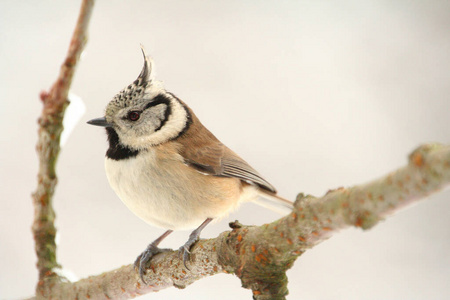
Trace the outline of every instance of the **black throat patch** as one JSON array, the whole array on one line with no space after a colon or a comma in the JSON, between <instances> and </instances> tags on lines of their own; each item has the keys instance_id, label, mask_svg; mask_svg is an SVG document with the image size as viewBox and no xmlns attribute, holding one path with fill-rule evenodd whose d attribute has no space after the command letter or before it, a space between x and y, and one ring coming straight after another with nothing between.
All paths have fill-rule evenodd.
<instances>
[{"instance_id":1,"label":"black throat patch","mask_svg":"<svg viewBox=\"0 0 450 300\"><path fill-rule=\"evenodd\" d=\"M106 153L106 156L111 159L116 160L121 160L130 158L135 157L139 154L139 150L133 150L125 146L120 143L118 135L115 130L111 127L107 127L106 130L108 137L109 147Z\"/></svg>"}]
</instances>

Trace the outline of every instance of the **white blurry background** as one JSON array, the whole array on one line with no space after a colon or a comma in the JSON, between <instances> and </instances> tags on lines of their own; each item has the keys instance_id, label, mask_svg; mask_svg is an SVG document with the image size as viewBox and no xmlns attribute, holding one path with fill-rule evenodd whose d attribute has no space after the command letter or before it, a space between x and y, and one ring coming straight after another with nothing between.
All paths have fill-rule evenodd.
<instances>
[{"instance_id":1,"label":"white blurry background","mask_svg":"<svg viewBox=\"0 0 450 300\"><path fill-rule=\"evenodd\" d=\"M59 237L58 261L80 278L110 270L132 262L147 244L163 232L146 224L129 212L111 190L104 175L103 160L107 145L104 130L84 124L89 119L102 116L105 105L117 92L136 78L142 67L141 42L155 60L158 77L168 89L188 103L208 128L258 170L278 188L280 194L293 200L298 191L320 196L329 189L366 182L405 164L407 155L420 144L434 141L450 144L450 1L106 1L97 1L90 26L90 38L70 91L84 100L88 109L62 150L58 163L59 184L54 199ZM79 1L23 1L1 0L0 5L0 155L0 299L13 299L32 295L37 278L31 226L33 211L30 195L36 188L37 159L35 152L37 120L41 110L39 91L48 89L55 80L66 52L79 9ZM450 194L448 190L403 211L367 232L355 229L345 230L304 254L289 272L289 299L449 299ZM240 281L232 275L218 275L197 282L183 290L171 288L140 299L250 299L251 291L240 288ZM202 237L214 237L227 228L227 222L238 219L245 224L264 224L280 216L251 204L247 204L220 223L207 227ZM187 239L189 232L176 232L161 245L177 248Z\"/></svg>"}]
</instances>

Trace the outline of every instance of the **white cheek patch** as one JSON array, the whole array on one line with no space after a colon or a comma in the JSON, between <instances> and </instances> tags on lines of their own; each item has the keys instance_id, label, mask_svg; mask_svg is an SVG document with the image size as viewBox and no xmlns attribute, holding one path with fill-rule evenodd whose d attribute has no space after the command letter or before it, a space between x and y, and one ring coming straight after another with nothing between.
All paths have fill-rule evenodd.
<instances>
[{"instance_id":1,"label":"white cheek patch","mask_svg":"<svg viewBox=\"0 0 450 300\"><path fill-rule=\"evenodd\" d=\"M170 102L171 113L164 125L159 130L152 134L146 137L143 137L142 140L149 146L154 146L168 141L176 137L184 130L187 125L188 119L188 114L185 107L177 100L171 97Z\"/></svg>"}]
</instances>

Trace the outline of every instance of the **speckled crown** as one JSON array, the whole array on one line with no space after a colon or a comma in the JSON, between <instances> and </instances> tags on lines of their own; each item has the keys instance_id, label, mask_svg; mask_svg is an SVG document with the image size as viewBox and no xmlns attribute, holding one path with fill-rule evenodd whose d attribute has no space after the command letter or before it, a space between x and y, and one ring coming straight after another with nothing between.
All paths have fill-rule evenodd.
<instances>
[{"instance_id":1,"label":"speckled crown","mask_svg":"<svg viewBox=\"0 0 450 300\"><path fill-rule=\"evenodd\" d=\"M132 83L115 95L108 105L106 109L105 115L108 119L108 116L112 116L119 110L128 107L134 106L145 100L145 97L144 97L146 89L150 86L152 82L150 76L152 68L152 64L147 56L143 47L141 46L142 51L144 58L144 65L142 70L137 79Z\"/></svg>"}]
</instances>

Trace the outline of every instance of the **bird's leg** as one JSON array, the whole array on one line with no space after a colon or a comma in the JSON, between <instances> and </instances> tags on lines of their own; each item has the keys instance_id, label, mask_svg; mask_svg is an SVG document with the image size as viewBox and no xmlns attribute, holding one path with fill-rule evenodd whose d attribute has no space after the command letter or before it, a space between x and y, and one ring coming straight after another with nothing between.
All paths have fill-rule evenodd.
<instances>
[{"instance_id":1,"label":"bird's leg","mask_svg":"<svg viewBox=\"0 0 450 300\"><path fill-rule=\"evenodd\" d=\"M214 219L210 218L207 218L200 226L191 233L188 240L184 245L179 248L180 254L183 260L184 266L188 269L189 269L186 264L190 257L190 249L199 239L201 231Z\"/></svg>"},{"instance_id":2,"label":"bird's leg","mask_svg":"<svg viewBox=\"0 0 450 300\"><path fill-rule=\"evenodd\" d=\"M150 261L153 256L159 253L170 251L173 249L162 249L157 247L161 241L165 238L171 233L174 231L172 230L167 230L167 231L147 246L146 250L139 255L135 261L134 265L137 270L139 273L141 280L145 283L146 283L143 277L145 272L145 268L146 264Z\"/></svg>"}]
</instances>

